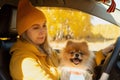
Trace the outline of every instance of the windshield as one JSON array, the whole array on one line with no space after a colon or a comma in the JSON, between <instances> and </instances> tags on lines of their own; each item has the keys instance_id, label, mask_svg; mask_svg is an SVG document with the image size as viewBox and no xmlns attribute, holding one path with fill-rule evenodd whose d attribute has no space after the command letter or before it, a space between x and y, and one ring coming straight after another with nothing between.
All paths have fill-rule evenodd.
<instances>
[{"instance_id":1,"label":"windshield","mask_svg":"<svg viewBox=\"0 0 120 80\"><path fill-rule=\"evenodd\" d=\"M120 0L114 0L116 4L116 8L120 10ZM105 4L111 5L111 2L109 2Z\"/></svg>"},{"instance_id":2,"label":"windshield","mask_svg":"<svg viewBox=\"0 0 120 80\"><path fill-rule=\"evenodd\" d=\"M47 21L48 28L48 32L50 44L54 49L62 49L64 47L67 40L71 40L79 41L83 39L87 41L89 46L89 49L93 51L97 51L104 48L109 45L115 42L120 33L120 27L117 26L110 23L106 21L96 17L88 14L81 11L76 10L67 8L47 8L43 7L45 8L40 8L46 15L48 22Z\"/></svg>"}]
</instances>

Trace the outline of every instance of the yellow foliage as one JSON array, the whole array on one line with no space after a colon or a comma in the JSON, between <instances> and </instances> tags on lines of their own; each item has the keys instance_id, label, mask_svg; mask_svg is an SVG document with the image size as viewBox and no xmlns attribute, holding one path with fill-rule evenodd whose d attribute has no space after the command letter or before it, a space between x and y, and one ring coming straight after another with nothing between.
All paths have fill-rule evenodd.
<instances>
[{"instance_id":1,"label":"yellow foliage","mask_svg":"<svg viewBox=\"0 0 120 80\"><path fill-rule=\"evenodd\" d=\"M87 31L90 31L91 27L89 26L91 26L90 19L90 15L87 14L76 10L65 8L52 8L48 7L50 8L41 8L41 10L45 13L47 18L48 32L50 36L55 36L56 34L59 30L63 30L64 34L67 34L67 32L65 28L68 26L70 27L73 33L74 37L78 37L79 36L83 37L84 35L81 33L86 32L86 36L89 32Z\"/></svg>"},{"instance_id":2,"label":"yellow foliage","mask_svg":"<svg viewBox=\"0 0 120 80\"><path fill-rule=\"evenodd\" d=\"M120 28L117 26L110 24L104 25L106 24L100 24L102 25L97 25L93 27L92 28L92 33L95 35L99 34L103 36L104 38L108 38L115 39L120 35Z\"/></svg>"},{"instance_id":3,"label":"yellow foliage","mask_svg":"<svg viewBox=\"0 0 120 80\"><path fill-rule=\"evenodd\" d=\"M98 38L96 37L101 38L99 37L107 38L111 39L116 38L120 35L120 28L114 25L110 24L111 25L104 24L104 25L102 24L94 26L91 23L91 16L88 14L84 13L80 11L75 10L66 8L57 8L53 7L55 8L51 7L47 8L41 7L43 8L38 8L40 9L44 12L47 18L47 22L48 32L49 36L53 37L57 36L56 35L59 31L63 31L65 36L67 33L67 29L65 29L69 26L72 32L73 32L74 38L80 38L85 37Z\"/></svg>"}]
</instances>

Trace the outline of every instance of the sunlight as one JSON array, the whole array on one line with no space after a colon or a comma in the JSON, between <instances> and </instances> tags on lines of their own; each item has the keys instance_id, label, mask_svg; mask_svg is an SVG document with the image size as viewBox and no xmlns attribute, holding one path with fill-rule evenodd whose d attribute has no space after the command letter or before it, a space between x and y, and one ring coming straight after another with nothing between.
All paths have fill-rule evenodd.
<instances>
[{"instance_id":1,"label":"sunlight","mask_svg":"<svg viewBox=\"0 0 120 80\"><path fill-rule=\"evenodd\" d=\"M120 0L115 0L116 4L116 8L120 10Z\"/></svg>"},{"instance_id":2,"label":"sunlight","mask_svg":"<svg viewBox=\"0 0 120 80\"><path fill-rule=\"evenodd\" d=\"M91 22L93 25L102 24L112 24L110 23L109 22L99 18L94 16L92 16L91 21Z\"/></svg>"}]
</instances>

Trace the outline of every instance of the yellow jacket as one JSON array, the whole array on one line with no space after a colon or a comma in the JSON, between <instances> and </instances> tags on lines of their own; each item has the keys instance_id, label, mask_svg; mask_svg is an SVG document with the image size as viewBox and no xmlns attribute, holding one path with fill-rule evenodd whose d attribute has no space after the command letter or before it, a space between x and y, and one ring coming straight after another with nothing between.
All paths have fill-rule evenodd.
<instances>
[{"instance_id":1,"label":"yellow jacket","mask_svg":"<svg viewBox=\"0 0 120 80\"><path fill-rule=\"evenodd\" d=\"M102 52L102 50L101 50L95 53L95 57L96 55L95 59L97 66L101 64L101 63L105 58L105 57Z\"/></svg>"},{"instance_id":2,"label":"yellow jacket","mask_svg":"<svg viewBox=\"0 0 120 80\"><path fill-rule=\"evenodd\" d=\"M13 79L14 80L58 80L59 78L59 74L57 70L58 62L58 57L56 53L54 51L52 54L49 58L46 56L46 54L40 52L36 47L31 44L27 42L24 42L20 40L18 40L13 46L13 48L12 46L10 53L11 51L12 57L10 63L10 73Z\"/></svg>"}]
</instances>

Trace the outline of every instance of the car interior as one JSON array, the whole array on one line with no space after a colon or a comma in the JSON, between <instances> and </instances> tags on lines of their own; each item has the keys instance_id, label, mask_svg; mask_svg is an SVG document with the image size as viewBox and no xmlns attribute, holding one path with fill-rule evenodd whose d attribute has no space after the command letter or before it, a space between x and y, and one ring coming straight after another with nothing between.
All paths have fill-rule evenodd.
<instances>
[{"instance_id":1,"label":"car interior","mask_svg":"<svg viewBox=\"0 0 120 80\"><path fill-rule=\"evenodd\" d=\"M0 37L4 39L5 37L5 40L0 39L0 80L11 80L11 78L9 72L9 63L11 55L9 54L9 50L13 43L16 41L17 37L17 33L15 33L15 32L10 30L11 28L10 29L11 25L12 18L13 10L16 8L10 5L6 4L3 6L2 7L0 11L0 20L1 18L0 23Z\"/></svg>"},{"instance_id":2,"label":"car interior","mask_svg":"<svg viewBox=\"0 0 120 80\"><path fill-rule=\"evenodd\" d=\"M12 22L15 22L16 16L15 18L16 13L18 0L14 0L16 1L13 3L8 0L8 2L1 2L0 0L0 7L1 5L0 12L0 80L12 80L11 76L10 75L9 68L9 64L11 56L9 53L11 47L16 40L17 40L18 36L18 35L15 28L15 23ZM71 0L39 0L41 1L35 0L31 0L32 3L37 6L55 7L66 7L71 8L85 12L86 12L92 15L99 17L112 23L118 26L120 26L120 18L117 16L120 16L120 10L116 9L115 9L114 13L107 13L106 10L107 10L109 6L95 1L93 0L75 0L77 1ZM119 55L120 49L120 37L118 37L118 39L116 41L115 48L112 55L111 53L105 61L104 62L104 66L103 64L101 69L101 65L97 67L96 71L96 73L98 69L98 73L99 72L95 79L95 80L99 80L98 79L101 78L100 80L119 80L120 74L120 53ZM104 79L100 76L104 75L103 72L107 73L114 76L109 76L109 79ZM58 52L60 51L58 50L57 50Z\"/></svg>"}]
</instances>

